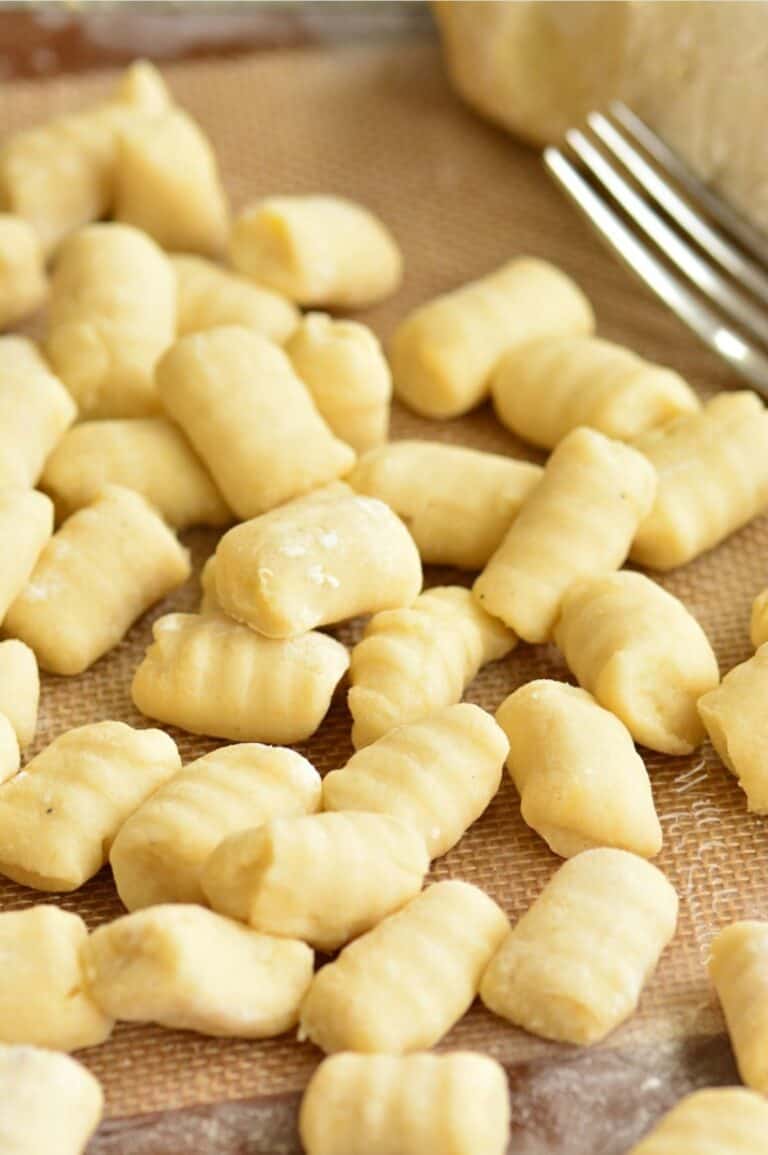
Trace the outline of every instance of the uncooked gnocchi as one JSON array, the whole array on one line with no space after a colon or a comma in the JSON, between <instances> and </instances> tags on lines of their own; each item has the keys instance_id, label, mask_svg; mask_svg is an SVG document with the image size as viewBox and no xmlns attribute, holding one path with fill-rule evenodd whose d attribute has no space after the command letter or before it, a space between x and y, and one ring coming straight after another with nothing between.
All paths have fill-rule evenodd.
<instances>
[{"instance_id":1,"label":"uncooked gnocchi","mask_svg":"<svg viewBox=\"0 0 768 1155\"><path fill-rule=\"evenodd\" d=\"M32 226L21 217L1 212L0 217L0 329L9 328L23 320L41 306L47 294L47 285L42 248L39 239Z\"/></svg>"},{"instance_id":2,"label":"uncooked gnocchi","mask_svg":"<svg viewBox=\"0 0 768 1155\"><path fill-rule=\"evenodd\" d=\"M0 712L7 717L13 727L21 748L30 745L34 738L36 728L40 689L39 673L34 653L27 645L15 638L0 642Z\"/></svg>"},{"instance_id":3,"label":"uncooked gnocchi","mask_svg":"<svg viewBox=\"0 0 768 1155\"><path fill-rule=\"evenodd\" d=\"M27 338L16 336L2 336L0 340L0 487L13 486L26 487L36 485L42 472L45 460L75 419L77 412L76 405L62 383L53 374L33 342Z\"/></svg>"},{"instance_id":4,"label":"uncooked gnocchi","mask_svg":"<svg viewBox=\"0 0 768 1155\"><path fill-rule=\"evenodd\" d=\"M216 593L216 581L215 574L216 560L214 554L207 559L200 573L201 599L199 610L199 614L222 612Z\"/></svg>"},{"instance_id":5,"label":"uncooked gnocchi","mask_svg":"<svg viewBox=\"0 0 768 1155\"><path fill-rule=\"evenodd\" d=\"M210 328L237 324L249 328L278 343L285 341L294 331L299 321L299 312L288 299L204 258L188 254L171 257L177 284L177 333L181 336Z\"/></svg>"},{"instance_id":6,"label":"uncooked gnocchi","mask_svg":"<svg viewBox=\"0 0 768 1155\"><path fill-rule=\"evenodd\" d=\"M0 489L0 555L3 561L0 571L0 623L5 619L8 610L20 593L24 589L53 530L54 513L53 504L47 496L35 490L8 487Z\"/></svg>"},{"instance_id":7,"label":"uncooked gnocchi","mask_svg":"<svg viewBox=\"0 0 768 1155\"><path fill-rule=\"evenodd\" d=\"M768 921L741 921L729 925L718 934L713 943L709 971L722 1006L741 1077L747 1086L764 1095L768 1094Z\"/></svg>"},{"instance_id":8,"label":"uncooked gnocchi","mask_svg":"<svg viewBox=\"0 0 768 1155\"><path fill-rule=\"evenodd\" d=\"M752 607L750 627L750 635L753 646L757 649L768 640L768 588L755 597Z\"/></svg>"},{"instance_id":9,"label":"uncooked gnocchi","mask_svg":"<svg viewBox=\"0 0 768 1155\"><path fill-rule=\"evenodd\" d=\"M752 658L729 671L718 686L702 696L698 704L699 713L712 743L724 764L737 778L747 797L748 810L758 814L768 814L768 713L766 709L768 690L768 643L760 647Z\"/></svg>"},{"instance_id":10,"label":"uncooked gnocchi","mask_svg":"<svg viewBox=\"0 0 768 1155\"><path fill-rule=\"evenodd\" d=\"M768 1131L768 1103L762 1096L740 1087L725 1087L702 1090L685 1097L658 1123L648 1135L632 1148L628 1155L728 1155L764 1155L766 1135Z\"/></svg>"},{"instance_id":11,"label":"uncooked gnocchi","mask_svg":"<svg viewBox=\"0 0 768 1155\"><path fill-rule=\"evenodd\" d=\"M103 1107L103 1096L99 1082L86 1068L66 1055L27 1046L6 1046L0 1045L0 1151L8 1155L82 1155L101 1118Z\"/></svg>"},{"instance_id":12,"label":"uncooked gnocchi","mask_svg":"<svg viewBox=\"0 0 768 1155\"><path fill-rule=\"evenodd\" d=\"M19 741L11 721L4 713L0 712L0 784L4 783L15 775L19 769L21 762L21 757Z\"/></svg>"}]
</instances>

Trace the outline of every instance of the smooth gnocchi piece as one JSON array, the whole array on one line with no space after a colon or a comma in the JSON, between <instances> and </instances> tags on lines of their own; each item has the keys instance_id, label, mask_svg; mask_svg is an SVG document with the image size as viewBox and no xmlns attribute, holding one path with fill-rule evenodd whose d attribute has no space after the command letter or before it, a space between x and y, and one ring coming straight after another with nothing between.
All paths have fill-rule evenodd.
<instances>
[{"instance_id":1,"label":"smooth gnocchi piece","mask_svg":"<svg viewBox=\"0 0 768 1155\"><path fill-rule=\"evenodd\" d=\"M662 834L646 768L636 751L630 733L614 714L602 708L588 692L564 683L543 679L525 684L506 698L494 715L511 743L506 765L520 795L522 818L546 841L552 851L566 859L593 847L615 847L651 858L661 850Z\"/></svg>"},{"instance_id":2,"label":"smooth gnocchi piece","mask_svg":"<svg viewBox=\"0 0 768 1155\"><path fill-rule=\"evenodd\" d=\"M6 213L0 213L0 329L12 327L37 310L42 304L47 294L47 282L45 273L44 256L39 238L31 225L21 217Z\"/></svg>"},{"instance_id":3,"label":"smooth gnocchi piece","mask_svg":"<svg viewBox=\"0 0 768 1155\"><path fill-rule=\"evenodd\" d=\"M534 464L457 445L416 440L403 440L385 444L364 454L345 480L358 492L380 499L390 506L407 525L425 564L455 566L466 569L481 569L498 547L525 500L542 476L542 469Z\"/></svg>"},{"instance_id":4,"label":"smooth gnocchi piece","mask_svg":"<svg viewBox=\"0 0 768 1155\"><path fill-rule=\"evenodd\" d=\"M189 555L166 524L138 493L113 485L103 490L95 501L73 514L45 545L31 577L9 609L4 629L32 647L43 670L66 675L79 674L121 641L134 621L148 608L186 580L190 572Z\"/></svg>"},{"instance_id":5,"label":"smooth gnocchi piece","mask_svg":"<svg viewBox=\"0 0 768 1155\"><path fill-rule=\"evenodd\" d=\"M0 712L0 785L13 777L19 769L21 762L20 748L18 738L10 720L5 714ZM0 695L4 687L0 684Z\"/></svg>"},{"instance_id":6,"label":"smooth gnocchi piece","mask_svg":"<svg viewBox=\"0 0 768 1155\"><path fill-rule=\"evenodd\" d=\"M402 278L402 256L392 235L380 220L363 206L338 196L272 196L248 206L235 219L230 240L230 257L233 265L244 274L282 293L301 306L361 308L382 300L397 289Z\"/></svg>"},{"instance_id":7,"label":"smooth gnocchi piece","mask_svg":"<svg viewBox=\"0 0 768 1155\"><path fill-rule=\"evenodd\" d=\"M177 292L177 334L181 336L211 328L236 324L249 328L278 343L283 343L295 330L299 322L299 312L287 298L253 282L207 259L190 254L172 256L171 263L176 274Z\"/></svg>"},{"instance_id":8,"label":"smooth gnocchi piece","mask_svg":"<svg viewBox=\"0 0 768 1155\"><path fill-rule=\"evenodd\" d=\"M121 722L107 721L80 726L59 736L29 762L26 768L0 790L0 874L32 888L47 891L73 891L82 885L106 863L113 840L125 821L151 794L180 768L180 758L174 741L160 730L136 730Z\"/></svg>"},{"instance_id":9,"label":"smooth gnocchi piece","mask_svg":"<svg viewBox=\"0 0 768 1155\"><path fill-rule=\"evenodd\" d=\"M53 374L34 343L25 337L4 336L0 338L0 487L10 486L29 487L36 485L42 472L45 461L67 429L74 422L77 412L76 405L62 383Z\"/></svg>"},{"instance_id":10,"label":"smooth gnocchi piece","mask_svg":"<svg viewBox=\"0 0 768 1155\"><path fill-rule=\"evenodd\" d=\"M336 436L360 453L387 440L389 412L392 389L389 367L376 336L365 326L354 321L340 320L316 312L306 315L287 343L286 350L297 374L308 388L319 411Z\"/></svg>"},{"instance_id":11,"label":"smooth gnocchi piece","mask_svg":"<svg viewBox=\"0 0 768 1155\"><path fill-rule=\"evenodd\" d=\"M318 412L305 385L299 380L284 352L260 334L240 326L225 326L181 337L160 362L156 376L160 398L172 418L182 427L214 478L229 505L241 519L252 518L341 476L355 463L354 451L334 436Z\"/></svg>"},{"instance_id":12,"label":"smooth gnocchi piece","mask_svg":"<svg viewBox=\"0 0 768 1155\"><path fill-rule=\"evenodd\" d=\"M316 731L329 707L335 689L350 664L346 647L327 635L315 632L285 641L270 640L220 614L168 614L153 623L153 641L136 672L132 686L133 702L143 714L189 731L235 741L258 741L281 745L304 741Z\"/></svg>"},{"instance_id":13,"label":"smooth gnocchi piece","mask_svg":"<svg viewBox=\"0 0 768 1155\"><path fill-rule=\"evenodd\" d=\"M54 498L58 512L65 516L93 502L107 485L123 486L140 494L175 528L182 529L197 525L225 526L233 522L232 514L207 471L180 430L164 416L81 422L66 433L45 464L40 486Z\"/></svg>"},{"instance_id":14,"label":"smooth gnocchi piece","mask_svg":"<svg viewBox=\"0 0 768 1155\"><path fill-rule=\"evenodd\" d=\"M457 879L434 883L397 912L345 948L335 961L322 968L315 976L301 1009L300 1033L328 1053L340 1051L399 1053L429 1048L437 1043L466 1012L476 995L483 971L510 928L502 909L480 889Z\"/></svg>"},{"instance_id":15,"label":"smooth gnocchi piece","mask_svg":"<svg viewBox=\"0 0 768 1155\"><path fill-rule=\"evenodd\" d=\"M629 349L593 336L546 336L517 346L503 356L492 375L490 387L494 408L502 424L523 439L552 450L571 430L586 425L618 440L629 440L685 414L700 410L700 402L688 384L673 370L647 362Z\"/></svg>"},{"instance_id":16,"label":"smooth gnocchi piece","mask_svg":"<svg viewBox=\"0 0 768 1155\"><path fill-rule=\"evenodd\" d=\"M172 1029L191 1030L218 1037L265 1038L281 1034L298 1022L300 1003L312 980L314 952L303 942L267 937L197 905L158 905L126 915L98 928L90 936L82 952L85 979L91 995L101 1008L118 1021L155 1022Z\"/></svg>"},{"instance_id":17,"label":"smooth gnocchi piece","mask_svg":"<svg viewBox=\"0 0 768 1155\"><path fill-rule=\"evenodd\" d=\"M216 561L215 554L209 557L204 564L200 573L201 599L199 610L200 614L223 612L217 598L215 571Z\"/></svg>"},{"instance_id":18,"label":"smooth gnocchi piece","mask_svg":"<svg viewBox=\"0 0 768 1155\"><path fill-rule=\"evenodd\" d=\"M444 1151L456 1155L503 1155L507 1148L509 1125L509 1100L506 1077L502 1066L489 1056L468 1052L454 1052L446 1054L417 1054L405 1056L344 1054L327 1058L313 1074L302 1100L299 1122L302 1143L307 1155L433 1155Z\"/></svg>"},{"instance_id":19,"label":"smooth gnocchi piece","mask_svg":"<svg viewBox=\"0 0 768 1155\"><path fill-rule=\"evenodd\" d=\"M765 1155L765 1136L768 1132L768 1103L762 1096L740 1087L727 1087L702 1090L689 1095L680 1101L656 1126L648 1135L632 1148L628 1155L733 1155Z\"/></svg>"},{"instance_id":20,"label":"smooth gnocchi piece","mask_svg":"<svg viewBox=\"0 0 768 1155\"><path fill-rule=\"evenodd\" d=\"M743 921L733 923L722 930L713 941L709 970L722 1006L741 1077L747 1086L764 1095L768 1094L768 921ZM768 1136L768 1117L765 1131Z\"/></svg>"},{"instance_id":21,"label":"smooth gnocchi piece","mask_svg":"<svg viewBox=\"0 0 768 1155\"><path fill-rule=\"evenodd\" d=\"M536 258L522 258L511 261L492 273L422 305L409 315L396 330L389 350L396 395L417 413L430 418L450 418L462 415L480 403L488 394L491 374L503 353L537 337L591 334L595 323L591 305L577 285L557 267Z\"/></svg>"},{"instance_id":22,"label":"smooth gnocchi piece","mask_svg":"<svg viewBox=\"0 0 768 1155\"><path fill-rule=\"evenodd\" d=\"M718 663L705 632L683 603L649 578L636 572L623 571L609 575L585 579L575 584L564 597L553 637L578 681L623 722L636 741L652 749L674 755L688 754L703 742L705 733L696 708L699 697L719 684Z\"/></svg>"},{"instance_id":23,"label":"smooth gnocchi piece","mask_svg":"<svg viewBox=\"0 0 768 1155\"><path fill-rule=\"evenodd\" d=\"M584 851L563 864L505 940L485 972L479 992L484 1003L492 1011L532 1033L548 1039L582 1045L597 1043L634 1013L642 990L655 969L660 955L675 933L678 903L676 893L663 874L646 860L622 850L603 848Z\"/></svg>"},{"instance_id":24,"label":"smooth gnocchi piece","mask_svg":"<svg viewBox=\"0 0 768 1155\"><path fill-rule=\"evenodd\" d=\"M118 894L128 911L170 902L206 904L200 880L203 865L222 840L237 831L254 827L274 818L310 813L320 808L321 778L312 765L296 751L251 743L217 749L180 769L128 818L111 846L110 861Z\"/></svg>"},{"instance_id":25,"label":"smooth gnocchi piece","mask_svg":"<svg viewBox=\"0 0 768 1155\"><path fill-rule=\"evenodd\" d=\"M399 726L354 754L344 768L332 771L323 780L323 805L325 810L359 810L390 814L422 833L432 859L444 854L459 841L470 825L482 814L498 791L509 746L506 736L490 714L474 704L462 703L441 709L422 721Z\"/></svg>"},{"instance_id":26,"label":"smooth gnocchi piece","mask_svg":"<svg viewBox=\"0 0 768 1155\"><path fill-rule=\"evenodd\" d=\"M99 1082L86 1068L66 1055L27 1046L5 1046L0 1044L0 1150L7 1155L83 1155L90 1138L97 1128L103 1112L103 1095Z\"/></svg>"},{"instance_id":27,"label":"smooth gnocchi piece","mask_svg":"<svg viewBox=\"0 0 768 1155\"><path fill-rule=\"evenodd\" d=\"M84 987L81 954L88 937L86 926L80 916L51 905L38 905L21 910L0 912L0 952L3 962L3 981L0 985L0 1043L29 1044L67 1051L100 1044L108 1038L112 1029L112 1019L98 1007ZM0 1097L0 1135L6 1103Z\"/></svg>"},{"instance_id":28,"label":"smooth gnocchi piece","mask_svg":"<svg viewBox=\"0 0 768 1155\"><path fill-rule=\"evenodd\" d=\"M768 713L765 708L768 692L768 643L760 647L752 658L730 670L719 685L702 696L698 704L699 713L713 746L728 770L735 775L747 797L748 810L758 814L768 814Z\"/></svg>"},{"instance_id":29,"label":"smooth gnocchi piece","mask_svg":"<svg viewBox=\"0 0 768 1155\"><path fill-rule=\"evenodd\" d=\"M275 819L225 838L206 862L202 875L202 888L211 906L222 914L244 921L263 933L299 939L324 952L334 951L400 908L420 891L430 862L421 834L390 815L354 811Z\"/></svg>"},{"instance_id":30,"label":"smooth gnocchi piece","mask_svg":"<svg viewBox=\"0 0 768 1155\"><path fill-rule=\"evenodd\" d=\"M422 593L410 607L379 612L369 621L361 641L352 649L348 705L353 718L352 741L357 749L370 744L397 726L428 718L443 707L459 703L465 689L483 666L507 655L516 644L515 635L480 607L467 589L457 586L444 586Z\"/></svg>"},{"instance_id":31,"label":"smooth gnocchi piece","mask_svg":"<svg viewBox=\"0 0 768 1155\"><path fill-rule=\"evenodd\" d=\"M638 452L591 429L579 428L568 435L551 454L540 482L530 494L503 541L472 588L485 610L501 619L529 643L549 640L565 594L578 579L608 573L619 568L626 558L639 523L652 506L656 484L654 469Z\"/></svg>"},{"instance_id":32,"label":"smooth gnocchi piece","mask_svg":"<svg viewBox=\"0 0 768 1155\"><path fill-rule=\"evenodd\" d=\"M698 413L684 415L668 425L640 436L633 443L654 467L659 478L655 504L639 525L630 556L637 563L665 571L685 564L716 545L768 507L768 414L758 395L745 391L718 394Z\"/></svg>"},{"instance_id":33,"label":"smooth gnocchi piece","mask_svg":"<svg viewBox=\"0 0 768 1155\"><path fill-rule=\"evenodd\" d=\"M768 588L755 597L752 607L750 627L750 636L752 644L756 649L768 641Z\"/></svg>"},{"instance_id":34,"label":"smooth gnocchi piece","mask_svg":"<svg viewBox=\"0 0 768 1155\"><path fill-rule=\"evenodd\" d=\"M8 610L25 586L36 565L41 554L53 531L54 511L53 504L47 496L35 490L10 488L0 488L0 551L3 561L0 571L0 623L5 619Z\"/></svg>"},{"instance_id":35,"label":"smooth gnocchi piece","mask_svg":"<svg viewBox=\"0 0 768 1155\"><path fill-rule=\"evenodd\" d=\"M342 621L363 614L411 604L417 598L423 581L419 553L405 526L386 505L376 499L343 494L300 499L229 530L220 541L216 551L215 579L217 600L227 614L270 638L293 638L318 626Z\"/></svg>"}]
</instances>

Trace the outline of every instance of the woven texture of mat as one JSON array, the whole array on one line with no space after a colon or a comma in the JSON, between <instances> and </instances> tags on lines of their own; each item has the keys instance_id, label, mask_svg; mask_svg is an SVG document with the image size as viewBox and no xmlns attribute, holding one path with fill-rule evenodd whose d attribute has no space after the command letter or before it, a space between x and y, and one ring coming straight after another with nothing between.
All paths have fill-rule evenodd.
<instances>
[{"instance_id":1,"label":"woven texture of mat","mask_svg":"<svg viewBox=\"0 0 768 1155\"><path fill-rule=\"evenodd\" d=\"M406 282L396 298L362 316L385 339L398 319L423 299L492 269L515 254L533 253L557 262L583 285L596 306L600 333L683 372L702 394L734 384L720 366L604 252L545 177L538 158L461 107L449 91L433 46L414 44L395 48L277 53L227 62L179 65L166 71L172 90L212 135L234 205L270 192L334 192L357 198L381 214L398 237L406 256ZM647 755L666 843L658 861L681 895L679 933L644 995L638 1015L612 1037L609 1045L693 1036L723 1029L704 969L709 944L718 927L737 917L768 917L768 822L748 816L743 794L708 746L688 759ZM223 1042L157 1028L122 1025L106 1045L80 1055L104 1083L110 1115L121 1115L298 1089L304 1084L320 1053L287 1037L263 1043ZM751 599L768 581L768 518L763 518L693 564L661 580L702 621L725 671L749 655L748 621ZM514 787L506 779L497 799L456 848L435 865L434 877L462 877L486 889L514 918L524 911L559 863L521 819ZM37 749L68 728L107 717L142 724L130 701L130 679L149 639L151 619L163 611L195 607L200 594L197 578L135 626L123 643L85 675L72 679L44 677ZM0 92L0 122L6 131L78 106L102 93L109 76L6 86ZM512 455L535 457L498 425L487 407L451 424L429 423L394 407L392 434L449 440ZM569 676L556 649L521 645L508 659L484 671L466 696L492 711L509 692L532 678ZM449 1034L444 1046L481 1048L507 1062L546 1055L549 1047L476 1008ZM314 738L301 749L323 772L343 764L349 755L350 717L340 699ZM80 891L61 900L96 926L122 912L107 870ZM20 908L47 898L0 879L0 909ZM201 532L186 535L198 567L215 545L215 535ZM186 761L218 744L173 731ZM357 622L336 631L346 643L360 635ZM469 578L431 570L427 582Z\"/></svg>"}]
</instances>

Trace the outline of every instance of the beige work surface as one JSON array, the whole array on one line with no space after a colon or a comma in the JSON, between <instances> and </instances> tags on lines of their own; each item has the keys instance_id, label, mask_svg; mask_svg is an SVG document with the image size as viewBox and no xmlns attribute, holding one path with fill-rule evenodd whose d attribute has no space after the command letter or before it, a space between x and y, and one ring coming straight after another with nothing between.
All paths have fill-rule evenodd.
<instances>
[{"instance_id":1,"label":"beige work surface","mask_svg":"<svg viewBox=\"0 0 768 1155\"><path fill-rule=\"evenodd\" d=\"M279 53L227 62L186 64L167 69L167 77L178 99L191 109L213 138L234 205L270 192L333 192L357 198L381 214L398 236L407 260L404 287L394 299L364 316L385 339L399 318L423 299L493 268L516 254L534 253L559 263L582 284L595 304L600 332L680 370L703 394L735 382L603 249L542 172L539 158L465 110L446 88L435 49L426 43L391 48ZM708 746L689 758L647 757L666 841L660 862L682 899L679 932L643 998L640 1013L605 1045L624 1050L665 1039L720 1033L723 1026L707 982L704 964L713 932L734 917L768 917L768 822L748 816L742 792ZM81 1056L104 1082L111 1116L294 1091L304 1085L320 1054L290 1037L262 1043L218 1041L148 1026L119 1026L110 1042ZM749 656L748 621L751 599L768 581L768 519L763 518L702 559L661 581L701 619L725 670ZM486 889L514 918L524 911L559 863L521 819L515 791L506 779L498 797L457 848L435 865L434 877L462 877ZM199 596L197 578L134 627L125 641L86 675L70 679L44 677L38 749L69 727L110 717L145 725L131 705L130 679L149 639L151 619L166 610L195 607ZM77 106L102 92L105 78L5 86L0 95L0 123L8 130ZM454 423L429 423L395 407L392 434L447 440L518 456L533 456L498 425L487 408ZM531 678L569 676L555 648L520 646L508 659L484 671L467 696L492 711L508 693ZM483 1048L509 1065L554 1054L555 1050L475 1008L450 1035L444 1045ZM324 773L349 757L349 714L339 699L315 738L301 749ZM61 900L94 926L122 912L107 870L80 891ZM0 880L0 909L22 908L47 897ZM216 743L174 731L185 760L211 750ZM187 535L198 567L216 544L212 534ZM348 643L359 635L355 622L337 632ZM457 579L453 573L429 572L428 583Z\"/></svg>"}]
</instances>

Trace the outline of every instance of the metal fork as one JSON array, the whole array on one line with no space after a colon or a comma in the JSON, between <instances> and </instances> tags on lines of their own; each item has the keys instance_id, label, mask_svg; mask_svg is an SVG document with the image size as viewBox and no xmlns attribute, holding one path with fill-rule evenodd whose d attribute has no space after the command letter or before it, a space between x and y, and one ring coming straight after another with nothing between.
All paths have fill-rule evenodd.
<instances>
[{"instance_id":1,"label":"metal fork","mask_svg":"<svg viewBox=\"0 0 768 1155\"><path fill-rule=\"evenodd\" d=\"M587 130L569 130L562 148L548 147L544 153L545 166L621 259L711 348L724 359L761 394L768 399L768 241L691 172L678 157L641 119L622 103L611 104L608 116L596 112L587 117Z\"/></svg>"}]
</instances>

